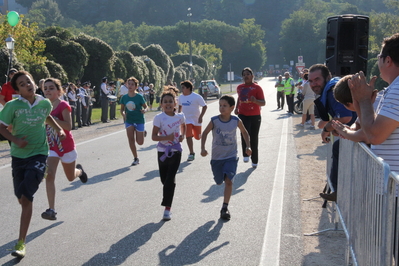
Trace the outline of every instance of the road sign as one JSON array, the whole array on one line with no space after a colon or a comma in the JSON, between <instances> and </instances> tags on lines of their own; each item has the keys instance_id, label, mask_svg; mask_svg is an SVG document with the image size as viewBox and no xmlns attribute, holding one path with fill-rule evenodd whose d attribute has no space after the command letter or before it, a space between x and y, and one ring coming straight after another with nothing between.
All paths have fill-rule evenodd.
<instances>
[{"instance_id":1,"label":"road sign","mask_svg":"<svg viewBox=\"0 0 399 266\"><path fill-rule=\"evenodd\" d=\"M304 64L303 66L298 66L297 64L296 68L298 72L298 73L303 72L301 71L305 68Z\"/></svg>"}]
</instances>

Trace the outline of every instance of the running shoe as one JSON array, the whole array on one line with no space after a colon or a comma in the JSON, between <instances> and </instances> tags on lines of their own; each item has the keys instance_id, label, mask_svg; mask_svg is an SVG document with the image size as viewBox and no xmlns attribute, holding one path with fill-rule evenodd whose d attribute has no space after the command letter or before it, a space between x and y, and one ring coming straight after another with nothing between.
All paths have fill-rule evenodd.
<instances>
[{"instance_id":1,"label":"running shoe","mask_svg":"<svg viewBox=\"0 0 399 266\"><path fill-rule=\"evenodd\" d=\"M47 209L46 211L41 214L41 216L43 219L50 220L57 220L56 215L57 214L54 210L50 209Z\"/></svg>"},{"instance_id":2,"label":"running shoe","mask_svg":"<svg viewBox=\"0 0 399 266\"><path fill-rule=\"evenodd\" d=\"M81 164L77 164L76 167L77 169L81 170L81 175L79 177L82 183L86 183L88 180L87 174L86 173L83 169Z\"/></svg>"},{"instance_id":3,"label":"running shoe","mask_svg":"<svg viewBox=\"0 0 399 266\"><path fill-rule=\"evenodd\" d=\"M20 258L24 258L24 257L26 253L25 242L24 244L23 240L19 240L12 251L11 255Z\"/></svg>"},{"instance_id":4,"label":"running shoe","mask_svg":"<svg viewBox=\"0 0 399 266\"><path fill-rule=\"evenodd\" d=\"M167 210L165 210L163 215L163 219L164 221L168 221L171 220L171 212Z\"/></svg>"},{"instance_id":5,"label":"running shoe","mask_svg":"<svg viewBox=\"0 0 399 266\"><path fill-rule=\"evenodd\" d=\"M222 208L220 214L220 218L226 220L230 220L231 217L228 209L226 208L227 209Z\"/></svg>"},{"instance_id":6,"label":"running shoe","mask_svg":"<svg viewBox=\"0 0 399 266\"><path fill-rule=\"evenodd\" d=\"M243 161L244 163L248 163L249 161L249 157L243 157Z\"/></svg>"},{"instance_id":7,"label":"running shoe","mask_svg":"<svg viewBox=\"0 0 399 266\"><path fill-rule=\"evenodd\" d=\"M298 127L304 128L304 124L300 124L302 123L295 125Z\"/></svg>"},{"instance_id":8,"label":"running shoe","mask_svg":"<svg viewBox=\"0 0 399 266\"><path fill-rule=\"evenodd\" d=\"M188 157L187 161L193 161L195 158L195 154L190 154Z\"/></svg>"},{"instance_id":9,"label":"running shoe","mask_svg":"<svg viewBox=\"0 0 399 266\"><path fill-rule=\"evenodd\" d=\"M139 163L139 158L134 158L134 160L131 165L132 166L138 165Z\"/></svg>"},{"instance_id":10,"label":"running shoe","mask_svg":"<svg viewBox=\"0 0 399 266\"><path fill-rule=\"evenodd\" d=\"M309 129L311 130L315 130L315 126L310 126Z\"/></svg>"},{"instance_id":11,"label":"running shoe","mask_svg":"<svg viewBox=\"0 0 399 266\"><path fill-rule=\"evenodd\" d=\"M255 168L257 168L258 164L252 163L252 167Z\"/></svg>"}]
</instances>

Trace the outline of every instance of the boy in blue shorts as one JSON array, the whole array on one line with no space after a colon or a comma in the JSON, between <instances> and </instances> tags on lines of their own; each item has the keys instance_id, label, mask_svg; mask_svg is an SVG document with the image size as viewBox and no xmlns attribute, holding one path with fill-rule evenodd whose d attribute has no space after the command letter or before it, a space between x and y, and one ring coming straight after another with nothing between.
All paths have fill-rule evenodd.
<instances>
[{"instance_id":1,"label":"boy in blue shorts","mask_svg":"<svg viewBox=\"0 0 399 266\"><path fill-rule=\"evenodd\" d=\"M224 181L225 185L224 194L224 199L220 217L221 219L230 220L230 213L228 209L228 206L232 192L233 179L236 174L237 164L238 159L237 154L237 146L236 129L239 128L246 144L246 153L249 157L252 153L250 146L250 137L241 120L237 116L231 115L235 107L235 98L229 95L223 95L219 101L219 108L220 114L211 118L211 120L202 134L201 147L201 155L205 157L208 153L205 147L205 145L208 133L211 131L213 136L212 147L211 166L215 181L217 185L221 185Z\"/></svg>"},{"instance_id":2,"label":"boy in blue shorts","mask_svg":"<svg viewBox=\"0 0 399 266\"><path fill-rule=\"evenodd\" d=\"M36 86L31 75L27 72L23 71L19 71L13 77L11 81L11 87L20 94L19 98L7 102L0 114L0 133L6 138L11 141L12 172L14 188L14 192L22 208L20 223L20 228L18 242L11 254L22 259L25 255L25 241L32 214L33 204L33 198L44 176L46 168L46 161L49 150L47 140L45 123L47 123L57 131L60 140L65 139L65 133L49 114L52 109L50 101L39 95L35 95ZM8 125L12 125L12 134L7 129Z\"/></svg>"}]
</instances>

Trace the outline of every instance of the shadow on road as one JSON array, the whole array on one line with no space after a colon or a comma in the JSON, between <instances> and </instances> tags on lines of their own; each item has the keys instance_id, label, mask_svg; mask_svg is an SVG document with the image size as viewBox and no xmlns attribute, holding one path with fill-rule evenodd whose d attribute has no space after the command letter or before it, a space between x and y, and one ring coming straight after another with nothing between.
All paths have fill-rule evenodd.
<instances>
[{"instance_id":1,"label":"shadow on road","mask_svg":"<svg viewBox=\"0 0 399 266\"><path fill-rule=\"evenodd\" d=\"M79 188L80 186L85 185L91 185L99 183L104 181L108 181L112 179L112 177L114 177L124 173L128 171L130 171L130 167L124 167L122 168L113 170L113 171L108 172L99 174L100 175L93 176L91 177L88 173L89 179L88 177L88 182L84 185L77 177L76 181L71 182L69 187L62 189L62 191L71 191Z\"/></svg>"},{"instance_id":2,"label":"shadow on road","mask_svg":"<svg viewBox=\"0 0 399 266\"><path fill-rule=\"evenodd\" d=\"M31 242L36 238L42 235L48 230L60 225L64 222L60 221L52 224L44 228L31 233L27 236L28 241L27 243ZM7 243L2 246L0 246L0 258L10 255L11 251L14 247L17 241L15 239L15 241ZM7 265L15 265L19 263L20 259L12 257L14 258L10 260L10 261L4 264L3 265L3 266Z\"/></svg>"},{"instance_id":3,"label":"shadow on road","mask_svg":"<svg viewBox=\"0 0 399 266\"><path fill-rule=\"evenodd\" d=\"M218 239L221 230L223 226L223 221L219 220L213 228L211 228L215 223L215 221L210 221L201 226L194 231L190 234L177 246L171 245L166 248L159 253L159 265L189 265L197 263L212 253L229 244L229 242L227 241L205 252L203 252L210 244ZM170 250L174 250L169 253L167 252Z\"/></svg>"},{"instance_id":4,"label":"shadow on road","mask_svg":"<svg viewBox=\"0 0 399 266\"><path fill-rule=\"evenodd\" d=\"M254 168L250 168L243 172L238 174L234 177L233 182L233 188L232 195L238 194L244 190L245 189L241 188L247 181L248 178L255 169ZM216 200L220 197L223 197L224 185L219 185L213 184L208 190L202 194L208 197L203 199L202 198L201 202L211 202Z\"/></svg>"},{"instance_id":5,"label":"shadow on road","mask_svg":"<svg viewBox=\"0 0 399 266\"><path fill-rule=\"evenodd\" d=\"M116 243L112 245L109 250L105 253L100 253L91 258L90 260L83 264L84 266L93 265L122 265L126 260L130 256L139 250L139 248L145 244L151 239L152 235L156 232L162 227L165 222L161 221L157 223L149 223L143 226L120 240Z\"/></svg>"}]
</instances>

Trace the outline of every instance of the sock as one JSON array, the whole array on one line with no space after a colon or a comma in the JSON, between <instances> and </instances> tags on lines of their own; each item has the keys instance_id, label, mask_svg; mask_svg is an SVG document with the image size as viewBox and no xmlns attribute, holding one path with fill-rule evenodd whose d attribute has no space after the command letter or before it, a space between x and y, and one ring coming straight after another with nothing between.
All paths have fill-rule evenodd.
<instances>
[{"instance_id":1,"label":"sock","mask_svg":"<svg viewBox=\"0 0 399 266\"><path fill-rule=\"evenodd\" d=\"M165 207L165 211L170 211L171 207Z\"/></svg>"},{"instance_id":2,"label":"sock","mask_svg":"<svg viewBox=\"0 0 399 266\"><path fill-rule=\"evenodd\" d=\"M222 209L227 209L228 205L228 203L223 203Z\"/></svg>"}]
</instances>

